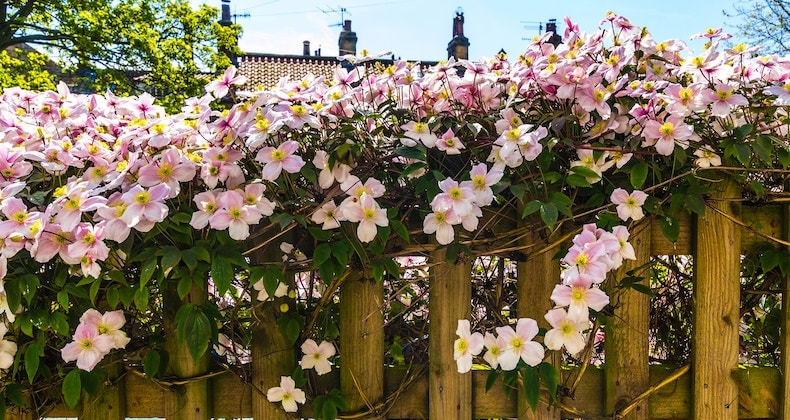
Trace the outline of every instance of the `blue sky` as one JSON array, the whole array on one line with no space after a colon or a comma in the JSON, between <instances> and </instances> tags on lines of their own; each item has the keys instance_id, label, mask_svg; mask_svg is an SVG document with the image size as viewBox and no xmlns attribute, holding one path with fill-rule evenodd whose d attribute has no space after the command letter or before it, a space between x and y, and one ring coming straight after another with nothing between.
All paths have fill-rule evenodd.
<instances>
[{"instance_id":1,"label":"blue sky","mask_svg":"<svg viewBox=\"0 0 790 420\"><path fill-rule=\"evenodd\" d=\"M464 31L470 42L469 59L492 56L503 48L510 54L517 54L523 50L529 39L538 34L538 23L554 17L560 23L568 15L585 31L594 31L608 9L627 17L637 26L646 26L657 40L676 38L687 40L690 35L712 27L723 27L733 33L735 21L722 15L722 9L732 11L733 0L552 0L547 1L461 0L347 0L331 3L327 0L231 0L231 12L240 15L249 13L250 17L238 17L237 21L245 30L239 44L243 51L285 54L302 54L302 41L309 40L313 51L321 47L322 55L337 55L340 26L332 26L341 22L340 8L346 8L345 18L352 20L352 28L358 36L358 51L366 49L372 52L390 51L398 57L410 60L438 60L446 58L446 47L451 37L452 21L457 7L463 8L465 19ZM221 0L190 0L193 5L207 3L219 8Z\"/></svg>"}]
</instances>

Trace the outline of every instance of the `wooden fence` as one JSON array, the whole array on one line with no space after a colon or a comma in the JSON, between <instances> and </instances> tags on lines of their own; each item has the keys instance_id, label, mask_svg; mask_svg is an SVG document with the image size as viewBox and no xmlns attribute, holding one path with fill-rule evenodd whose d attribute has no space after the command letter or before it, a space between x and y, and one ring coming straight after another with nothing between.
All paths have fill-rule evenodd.
<instances>
[{"instance_id":1,"label":"wooden fence","mask_svg":"<svg viewBox=\"0 0 790 420\"><path fill-rule=\"evenodd\" d=\"M547 409L543 404L534 414L519 397L507 398L499 383L485 392L486 371L457 374L452 350L457 320L470 317L471 264L463 260L448 266L443 250L432 251L430 258L439 263L430 269L429 330L429 362L426 366L384 367L383 288L362 271L351 269L340 287L340 352L343 359L338 373L322 380L339 386L351 412L361 413L353 418L416 418L449 419L483 418L556 419L569 417L646 419L657 418L731 419L740 418L790 418L790 377L780 375L790 369L790 357L784 356L780 369L738 366L739 342L740 260L743 250L770 237L787 239L790 235L787 205L751 207L740 204L739 191L725 185L711 195L705 216L681 220L681 236L675 244L666 240L654 220L635 225L630 238L639 258L620 269L620 275L636 267L643 267L655 255L693 255L695 296L691 364L687 366L650 366L648 356L649 296L630 290L622 297L613 316L604 321L606 331L604 368L588 367L582 376L577 369L562 369L562 383L572 383L580 376L574 395L561 397L567 411ZM167 382L147 380L134 370L117 368L118 380L106 386L103 393L79 413L62 405L53 406L46 417L78 416L87 419L115 419L129 417L164 417L176 419L199 419L218 417L290 418L276 405L266 401L265 389L279 383L279 375L291 371L296 362L291 346L265 321L254 333L251 374L209 373L205 361L174 366L174 373L181 378ZM559 277L559 265L549 244L525 235L521 243L529 259L518 263L518 314L542 320L551 303L548 298ZM37 414L11 411L10 419L31 419ZM783 333L782 355L790 355L790 342ZM784 332L790 322L790 311L784 311L781 327ZM310 405L302 406L299 416L310 417ZM169 349L174 355L187 350L176 345ZM261 312L255 315L265 320L277 314ZM790 290L785 286L784 300L790 296ZM191 295L196 303L206 297Z\"/></svg>"}]
</instances>

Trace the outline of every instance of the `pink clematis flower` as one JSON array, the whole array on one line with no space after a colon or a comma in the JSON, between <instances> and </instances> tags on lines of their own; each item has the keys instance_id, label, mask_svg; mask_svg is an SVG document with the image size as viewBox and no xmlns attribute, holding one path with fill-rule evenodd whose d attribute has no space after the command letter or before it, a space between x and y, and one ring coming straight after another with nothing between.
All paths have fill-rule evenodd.
<instances>
[{"instance_id":1,"label":"pink clematis flower","mask_svg":"<svg viewBox=\"0 0 790 420\"><path fill-rule=\"evenodd\" d=\"M462 152L459 150L466 148L460 140L449 127L446 132L439 138L435 144L437 149L444 152L448 155L457 155Z\"/></svg>"},{"instance_id":2,"label":"pink clematis flower","mask_svg":"<svg viewBox=\"0 0 790 420\"><path fill-rule=\"evenodd\" d=\"M126 321L122 310L109 311L102 314L94 309L88 309L80 318L80 323L92 326L101 334L111 337L113 340L113 348L118 349L125 348L130 341L130 339L122 329Z\"/></svg>"},{"instance_id":3,"label":"pink clematis flower","mask_svg":"<svg viewBox=\"0 0 790 420\"><path fill-rule=\"evenodd\" d=\"M601 311L609 302L609 296L600 289L593 287L593 279L587 275L581 274L574 278L570 284L566 284L556 285L551 295L551 299L557 306L564 307L568 306L568 317L580 321L588 321L589 307L596 311Z\"/></svg>"},{"instance_id":4,"label":"pink clematis flower","mask_svg":"<svg viewBox=\"0 0 790 420\"><path fill-rule=\"evenodd\" d=\"M324 204L314 212L310 219L317 224L322 224L322 230L328 230L338 228L340 225L340 221L344 220L341 212L337 210L337 206L332 199Z\"/></svg>"},{"instance_id":5,"label":"pink clematis flower","mask_svg":"<svg viewBox=\"0 0 790 420\"><path fill-rule=\"evenodd\" d=\"M421 142L428 148L434 148L438 139L436 135L431 132L427 124L423 122L410 121L410 122L401 126L404 131L405 138L401 138L401 142L406 146L413 147L417 145L417 142Z\"/></svg>"},{"instance_id":6,"label":"pink clematis flower","mask_svg":"<svg viewBox=\"0 0 790 420\"><path fill-rule=\"evenodd\" d=\"M170 188L165 184L159 184L147 190L140 185L136 185L122 195L122 199L127 206L121 218L130 227L135 227L141 231L146 231L153 227L153 224L163 221L168 213L168 207L164 202L170 193Z\"/></svg>"},{"instance_id":7,"label":"pink clematis flower","mask_svg":"<svg viewBox=\"0 0 790 420\"><path fill-rule=\"evenodd\" d=\"M453 225L461 223L461 219L451 210L439 211L428 214L424 220L423 227L423 233L430 234L436 233L436 239L439 244L444 245L451 243L454 239L454 230Z\"/></svg>"},{"instance_id":8,"label":"pink clematis flower","mask_svg":"<svg viewBox=\"0 0 790 420\"><path fill-rule=\"evenodd\" d=\"M589 327L589 321L576 320L569 317L565 310L561 308L557 308L548 311L544 317L553 328L545 334L544 341L548 349L553 350L559 350L564 346L568 353L575 354L581 351L585 346L585 340L582 331Z\"/></svg>"},{"instance_id":9,"label":"pink clematis flower","mask_svg":"<svg viewBox=\"0 0 790 420\"><path fill-rule=\"evenodd\" d=\"M331 372L332 363L328 360L335 355L336 351L334 346L329 342L323 340L319 346L313 339L308 339L301 345L301 350L304 355L303 356L300 364L303 369L309 369L314 368L318 375L322 375Z\"/></svg>"},{"instance_id":10,"label":"pink clematis flower","mask_svg":"<svg viewBox=\"0 0 790 420\"><path fill-rule=\"evenodd\" d=\"M484 343L484 338L479 332L471 333L470 328L470 321L463 319L459 319L456 332L459 338L454 341L454 360L456 360L459 373L465 373L471 370L473 356L477 355L482 351Z\"/></svg>"},{"instance_id":11,"label":"pink clematis flower","mask_svg":"<svg viewBox=\"0 0 790 420\"><path fill-rule=\"evenodd\" d=\"M138 181L141 186L145 187L149 187L157 185L161 183L167 184L170 189L169 198L177 196L180 191L180 182L186 182L190 181L195 177L196 171L195 164L190 160L184 156L175 148L171 148L160 155L159 159L141 168L138 173Z\"/></svg>"},{"instance_id":12,"label":"pink clematis flower","mask_svg":"<svg viewBox=\"0 0 790 420\"><path fill-rule=\"evenodd\" d=\"M280 386L271 388L267 392L267 399L271 402L281 402L284 410L287 412L296 412L298 409L297 403L304 404L306 400L306 397L303 391L295 386L295 381L289 376L282 376Z\"/></svg>"},{"instance_id":13,"label":"pink clematis flower","mask_svg":"<svg viewBox=\"0 0 790 420\"><path fill-rule=\"evenodd\" d=\"M357 234L360 241L364 243L372 241L375 237L377 233L377 226L385 227L389 225L389 221L385 210L380 208L371 195L367 194L363 194L358 201L349 203L344 210L344 216L350 221L354 223L359 223L357 230Z\"/></svg>"},{"instance_id":14,"label":"pink clematis flower","mask_svg":"<svg viewBox=\"0 0 790 420\"><path fill-rule=\"evenodd\" d=\"M656 150L660 155L668 156L672 154L676 144L684 148L688 147L688 141L694 137L694 132L693 127L685 123L682 116L675 115L671 115L664 121L651 120L647 121L643 134L646 140L646 145L655 145Z\"/></svg>"},{"instance_id":15,"label":"pink clematis flower","mask_svg":"<svg viewBox=\"0 0 790 420\"><path fill-rule=\"evenodd\" d=\"M230 190L222 193L217 200L218 210L213 213L209 219L211 227L218 230L228 229L231 238L238 240L243 240L250 236L249 225L258 223L263 215L254 207L245 205L243 196L241 192L237 190Z\"/></svg>"},{"instance_id":16,"label":"pink clematis flower","mask_svg":"<svg viewBox=\"0 0 790 420\"><path fill-rule=\"evenodd\" d=\"M217 200L217 193L213 191L206 191L198 194L192 199L196 204L198 210L192 213L190 224L194 229L204 229L209 223L210 217L216 212L219 207Z\"/></svg>"},{"instance_id":17,"label":"pink clematis flower","mask_svg":"<svg viewBox=\"0 0 790 420\"><path fill-rule=\"evenodd\" d=\"M503 173L502 169L493 168L488 171L485 163L480 163L472 168L470 172L471 180L462 182L460 186L471 188L474 194L474 202L480 207L489 206L493 201L494 196L491 187L502 179Z\"/></svg>"},{"instance_id":18,"label":"pink clematis flower","mask_svg":"<svg viewBox=\"0 0 790 420\"><path fill-rule=\"evenodd\" d=\"M62 358L66 362L77 361L77 367L86 371L91 371L113 347L115 342L112 336L102 334L92 325L81 323L77 327L72 342L68 343L61 351Z\"/></svg>"},{"instance_id":19,"label":"pink clematis flower","mask_svg":"<svg viewBox=\"0 0 790 420\"><path fill-rule=\"evenodd\" d=\"M269 181L274 181L279 177L282 169L289 173L298 173L305 164L300 156L293 154L298 148L298 143L292 140L288 140L276 148L270 147L266 147L260 150L256 156L256 160L263 163L262 178Z\"/></svg>"},{"instance_id":20,"label":"pink clematis flower","mask_svg":"<svg viewBox=\"0 0 790 420\"><path fill-rule=\"evenodd\" d=\"M610 197L611 202L617 205L617 210L618 216L621 220L626 221L631 218L635 221L642 219L644 215L642 208L648 195L642 191L636 190L630 194L625 190L621 188L617 188L612 193Z\"/></svg>"},{"instance_id":21,"label":"pink clematis flower","mask_svg":"<svg viewBox=\"0 0 790 420\"><path fill-rule=\"evenodd\" d=\"M436 195L432 201L431 206L434 211L446 211L451 210L459 217L464 218L473 211L475 196L474 192L471 188L464 186L460 186L458 182L450 178L447 178L438 183L442 192Z\"/></svg>"},{"instance_id":22,"label":"pink clematis flower","mask_svg":"<svg viewBox=\"0 0 790 420\"><path fill-rule=\"evenodd\" d=\"M228 94L230 86L237 85L243 85L247 80L246 76L235 76L237 70L235 66L230 66L224 73L222 78L210 82L205 86L205 90L216 98L222 98Z\"/></svg>"}]
</instances>

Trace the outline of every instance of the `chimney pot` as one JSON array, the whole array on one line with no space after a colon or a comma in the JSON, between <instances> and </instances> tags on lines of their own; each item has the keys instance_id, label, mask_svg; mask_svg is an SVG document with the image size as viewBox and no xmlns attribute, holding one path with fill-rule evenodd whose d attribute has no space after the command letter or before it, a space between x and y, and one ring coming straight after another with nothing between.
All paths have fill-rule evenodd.
<instances>
[{"instance_id":1,"label":"chimney pot","mask_svg":"<svg viewBox=\"0 0 790 420\"><path fill-rule=\"evenodd\" d=\"M343 30L346 31L351 31L351 20L345 20L343 26Z\"/></svg>"},{"instance_id":2,"label":"chimney pot","mask_svg":"<svg viewBox=\"0 0 790 420\"><path fill-rule=\"evenodd\" d=\"M310 54L310 42L309 40L305 40L304 42L303 40L303 55L305 56L309 56Z\"/></svg>"}]
</instances>

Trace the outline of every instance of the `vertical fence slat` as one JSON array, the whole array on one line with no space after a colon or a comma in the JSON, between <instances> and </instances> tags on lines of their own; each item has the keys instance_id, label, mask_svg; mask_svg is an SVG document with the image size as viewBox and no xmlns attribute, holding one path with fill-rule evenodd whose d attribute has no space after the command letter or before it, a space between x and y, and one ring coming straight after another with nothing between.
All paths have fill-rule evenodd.
<instances>
[{"instance_id":1,"label":"vertical fence slat","mask_svg":"<svg viewBox=\"0 0 790 420\"><path fill-rule=\"evenodd\" d=\"M254 323L252 333L251 365L252 371L251 375L252 391L251 395L252 415L253 419L262 419L283 420L291 418L282 408L280 403L269 402L267 398L267 392L270 388L280 386L281 376L288 376L292 374L296 365L295 355L293 347L286 336L282 333L277 323L277 318L280 314L279 309L279 301L270 300L262 304L258 302L254 311ZM252 257L255 263L260 264L279 261L281 253L278 248L269 246L258 251Z\"/></svg>"},{"instance_id":2,"label":"vertical fence slat","mask_svg":"<svg viewBox=\"0 0 790 420\"><path fill-rule=\"evenodd\" d=\"M785 282L782 297L782 317L780 329L781 333L780 337L781 341L781 369L782 375L779 399L781 406L779 418L790 418L790 312L790 272L783 277ZM782 237L785 241L790 240L790 203L785 203L782 207ZM785 192L790 192L790 182L785 182Z\"/></svg>"},{"instance_id":3,"label":"vertical fence slat","mask_svg":"<svg viewBox=\"0 0 790 420\"><path fill-rule=\"evenodd\" d=\"M605 368L606 394L605 413L610 414L619 412L633 399L649 388L649 344L650 296L632 289L623 291L616 303L614 316L605 319ZM636 224L632 230L629 241L635 249L636 260L625 260L623 266L616 271L615 276L617 281L627 276L628 271L644 266L644 270L633 274L645 278L639 283L649 287L649 267L651 246L650 221ZM640 420L649 418L647 398L631 411L625 418L629 420Z\"/></svg>"},{"instance_id":4,"label":"vertical fence slat","mask_svg":"<svg viewBox=\"0 0 790 420\"><path fill-rule=\"evenodd\" d=\"M540 238L536 233L532 233L519 240L520 244L525 247L526 261L519 261L517 265L517 310L519 318L526 317L535 319L538 323L539 327L549 329L550 326L543 316L554 306L549 298L560 279L560 270L559 261L552 259L553 255L558 251L558 247L553 247L548 243ZM560 410L553 409L543 402L539 404L536 411L531 410L523 392L518 392L518 420L535 419L547 420L560 418ZM558 352L547 352L550 362L560 368L561 356ZM529 225L525 229L529 231Z\"/></svg>"},{"instance_id":5,"label":"vertical fence slat","mask_svg":"<svg viewBox=\"0 0 790 420\"><path fill-rule=\"evenodd\" d=\"M89 398L88 404L84 405L82 412L80 416L80 420L124 420L126 417L126 404L125 387L123 378L118 379L122 371L123 360L119 354L115 354L111 363L105 366L109 379L113 384L100 388L99 395L92 399L87 395L83 393L83 398Z\"/></svg>"},{"instance_id":6,"label":"vertical fence slat","mask_svg":"<svg viewBox=\"0 0 790 420\"><path fill-rule=\"evenodd\" d=\"M277 310L275 303L268 302L254 312L257 323L252 332L252 383L254 387L252 394L252 411L254 419L270 419L274 420L291 418L282 409L279 403L273 403L268 401L266 394L269 388L280 386L281 376L290 376L295 366L295 359L293 347L286 337L281 332L276 322Z\"/></svg>"},{"instance_id":7,"label":"vertical fence slat","mask_svg":"<svg viewBox=\"0 0 790 420\"><path fill-rule=\"evenodd\" d=\"M740 253L741 227L729 218L739 219L741 210L739 188L733 181L724 181L714 187L704 215L697 218L694 263L694 314L692 356L693 364L694 392L693 413L695 419L738 419L738 387L732 375L738 364L740 284Z\"/></svg>"},{"instance_id":8,"label":"vertical fence slat","mask_svg":"<svg viewBox=\"0 0 790 420\"><path fill-rule=\"evenodd\" d=\"M176 378L192 378L205 374L208 370L208 353L204 354L199 360L194 361L191 356L186 343L180 343L176 337L175 315L182 304L174 287L164 291L164 324L166 336L166 347L170 359L169 366L172 373ZM168 420L190 420L209 419L211 414L211 404L208 380L197 380L172 388L166 402L166 415ZM192 289L187 296L188 302L196 305L200 305L206 302L207 296L204 286L193 285Z\"/></svg>"},{"instance_id":9,"label":"vertical fence slat","mask_svg":"<svg viewBox=\"0 0 790 420\"><path fill-rule=\"evenodd\" d=\"M453 357L454 351L454 343L457 338L455 333L459 319L469 319L471 307L471 262L461 259L466 257L462 255L455 264L447 264L445 248L432 252L430 259L429 324L429 419L472 419L472 374L458 374L456 362Z\"/></svg>"},{"instance_id":10,"label":"vertical fence slat","mask_svg":"<svg viewBox=\"0 0 790 420\"><path fill-rule=\"evenodd\" d=\"M340 374L341 392L350 412L365 411L370 409L379 410L384 396L384 345L383 284L373 279L357 267L350 267L350 273L341 286L339 312L340 310L340 351L341 359ZM380 418L375 411L363 418Z\"/></svg>"}]
</instances>

